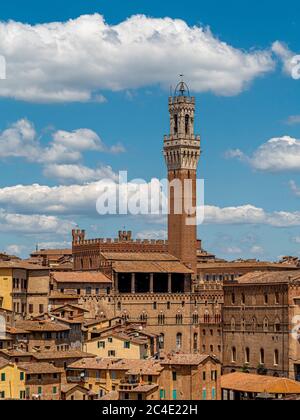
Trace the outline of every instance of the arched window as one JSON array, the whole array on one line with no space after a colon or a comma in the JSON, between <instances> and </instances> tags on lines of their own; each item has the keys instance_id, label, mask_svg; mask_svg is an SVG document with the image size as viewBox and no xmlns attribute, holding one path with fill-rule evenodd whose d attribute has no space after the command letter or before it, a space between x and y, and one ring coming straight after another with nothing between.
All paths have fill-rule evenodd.
<instances>
[{"instance_id":1,"label":"arched window","mask_svg":"<svg viewBox=\"0 0 300 420\"><path fill-rule=\"evenodd\" d=\"M90 269L93 268L93 263L92 258L89 258L89 267Z\"/></svg>"},{"instance_id":2,"label":"arched window","mask_svg":"<svg viewBox=\"0 0 300 420\"><path fill-rule=\"evenodd\" d=\"M243 292L241 295L241 301L242 305L245 305L246 300L245 295Z\"/></svg>"},{"instance_id":3,"label":"arched window","mask_svg":"<svg viewBox=\"0 0 300 420\"><path fill-rule=\"evenodd\" d=\"M194 313L193 316L193 324L196 325L199 323L199 317L198 313Z\"/></svg>"},{"instance_id":4,"label":"arched window","mask_svg":"<svg viewBox=\"0 0 300 420\"><path fill-rule=\"evenodd\" d=\"M279 351L276 349L274 352L274 365L277 366L279 365Z\"/></svg>"},{"instance_id":5,"label":"arched window","mask_svg":"<svg viewBox=\"0 0 300 420\"><path fill-rule=\"evenodd\" d=\"M234 364L237 360L237 354L236 347L232 347L232 361Z\"/></svg>"},{"instance_id":6,"label":"arched window","mask_svg":"<svg viewBox=\"0 0 300 420\"><path fill-rule=\"evenodd\" d=\"M162 332L159 336L158 342L159 346L159 349L162 350L164 349L165 337L163 333Z\"/></svg>"},{"instance_id":7,"label":"arched window","mask_svg":"<svg viewBox=\"0 0 300 420\"><path fill-rule=\"evenodd\" d=\"M269 330L269 322L267 317L265 317L263 322L263 326L264 332L268 332Z\"/></svg>"},{"instance_id":8,"label":"arched window","mask_svg":"<svg viewBox=\"0 0 300 420\"><path fill-rule=\"evenodd\" d=\"M117 303L117 309L120 310L122 309L122 305L120 301Z\"/></svg>"},{"instance_id":9,"label":"arched window","mask_svg":"<svg viewBox=\"0 0 300 420\"><path fill-rule=\"evenodd\" d=\"M189 134L189 123L190 119L189 115L186 115L185 118L185 133L188 134Z\"/></svg>"},{"instance_id":10,"label":"arched window","mask_svg":"<svg viewBox=\"0 0 300 420\"><path fill-rule=\"evenodd\" d=\"M174 116L174 131L176 135L178 132L178 116L176 113Z\"/></svg>"},{"instance_id":11,"label":"arched window","mask_svg":"<svg viewBox=\"0 0 300 420\"><path fill-rule=\"evenodd\" d=\"M279 333L281 330L281 323L279 318L276 318L275 322L274 327L275 332Z\"/></svg>"},{"instance_id":12,"label":"arched window","mask_svg":"<svg viewBox=\"0 0 300 420\"><path fill-rule=\"evenodd\" d=\"M179 351L182 347L182 333L178 333L176 336L176 347Z\"/></svg>"},{"instance_id":13,"label":"arched window","mask_svg":"<svg viewBox=\"0 0 300 420\"><path fill-rule=\"evenodd\" d=\"M148 318L148 316L146 312L143 312L140 317L140 320L143 322L147 322Z\"/></svg>"},{"instance_id":14,"label":"arched window","mask_svg":"<svg viewBox=\"0 0 300 420\"><path fill-rule=\"evenodd\" d=\"M236 324L235 319L236 318L232 317L231 322L231 331L235 331L236 328Z\"/></svg>"},{"instance_id":15,"label":"arched window","mask_svg":"<svg viewBox=\"0 0 300 420\"><path fill-rule=\"evenodd\" d=\"M247 347L245 350L245 363L248 364L250 363L250 348Z\"/></svg>"},{"instance_id":16,"label":"arched window","mask_svg":"<svg viewBox=\"0 0 300 420\"><path fill-rule=\"evenodd\" d=\"M264 349L260 349L260 364L263 365L265 364L265 353Z\"/></svg>"},{"instance_id":17,"label":"arched window","mask_svg":"<svg viewBox=\"0 0 300 420\"><path fill-rule=\"evenodd\" d=\"M163 314L159 314L158 317L158 324L160 325L164 325L165 323L165 315Z\"/></svg>"},{"instance_id":18,"label":"arched window","mask_svg":"<svg viewBox=\"0 0 300 420\"><path fill-rule=\"evenodd\" d=\"M252 330L255 331L256 331L257 327L257 321L255 317L253 317L252 322Z\"/></svg>"},{"instance_id":19,"label":"arched window","mask_svg":"<svg viewBox=\"0 0 300 420\"><path fill-rule=\"evenodd\" d=\"M264 296L264 301L265 305L267 305L269 301L269 298L267 293L265 293Z\"/></svg>"},{"instance_id":20,"label":"arched window","mask_svg":"<svg viewBox=\"0 0 300 420\"><path fill-rule=\"evenodd\" d=\"M232 293L231 298L232 305L236 304L235 303L235 293Z\"/></svg>"},{"instance_id":21,"label":"arched window","mask_svg":"<svg viewBox=\"0 0 300 420\"><path fill-rule=\"evenodd\" d=\"M241 330L244 331L246 330L246 322L244 318L243 318L241 322Z\"/></svg>"},{"instance_id":22,"label":"arched window","mask_svg":"<svg viewBox=\"0 0 300 420\"><path fill-rule=\"evenodd\" d=\"M194 333L193 346L194 352L197 352L198 350L198 333Z\"/></svg>"},{"instance_id":23,"label":"arched window","mask_svg":"<svg viewBox=\"0 0 300 420\"><path fill-rule=\"evenodd\" d=\"M182 325L183 321L183 317L182 314L177 314L176 317L176 324L178 325Z\"/></svg>"}]
</instances>

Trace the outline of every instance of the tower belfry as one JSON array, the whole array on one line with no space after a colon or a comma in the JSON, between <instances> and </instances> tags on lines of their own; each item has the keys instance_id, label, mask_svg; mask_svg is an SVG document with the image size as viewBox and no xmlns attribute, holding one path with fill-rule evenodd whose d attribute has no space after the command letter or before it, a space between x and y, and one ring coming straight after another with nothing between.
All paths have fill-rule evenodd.
<instances>
[{"instance_id":1,"label":"tower belfry","mask_svg":"<svg viewBox=\"0 0 300 420\"><path fill-rule=\"evenodd\" d=\"M173 95L169 99L170 129L170 135L164 137L164 155L168 170L168 179L171 186L169 190L169 206L168 229L169 252L178 258L196 273L197 269L197 224L192 222L192 217L194 221L197 214L192 214L185 204L190 203L191 207L195 209L197 204L196 190L197 168L200 156L200 136L195 136L194 131L195 107L195 98L190 96L190 91L183 79L178 83ZM181 184L181 193L178 189Z\"/></svg>"}]
</instances>

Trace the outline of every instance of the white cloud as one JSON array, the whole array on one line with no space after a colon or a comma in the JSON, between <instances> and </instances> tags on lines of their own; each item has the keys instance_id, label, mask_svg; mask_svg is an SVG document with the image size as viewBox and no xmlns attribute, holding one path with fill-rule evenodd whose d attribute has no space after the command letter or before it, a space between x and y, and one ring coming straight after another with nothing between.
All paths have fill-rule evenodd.
<instances>
[{"instance_id":1,"label":"white cloud","mask_svg":"<svg viewBox=\"0 0 300 420\"><path fill-rule=\"evenodd\" d=\"M55 241L51 241L49 242L40 242L37 244L39 249L67 249L72 247L72 243L67 241L63 241L59 242Z\"/></svg>"},{"instance_id":2,"label":"white cloud","mask_svg":"<svg viewBox=\"0 0 300 420\"><path fill-rule=\"evenodd\" d=\"M69 132L61 130L54 132L48 146L43 146L40 142L33 123L25 119L21 119L0 133L0 158L23 158L30 162L45 164L63 162L78 162L82 157L82 153L86 151L93 151L113 153L119 153L124 152L123 146L119 144L109 147L104 144L99 136L93 131L89 129L80 129Z\"/></svg>"},{"instance_id":3,"label":"white cloud","mask_svg":"<svg viewBox=\"0 0 300 420\"><path fill-rule=\"evenodd\" d=\"M244 206L221 208L213 206L205 206L205 218L204 223L209 224L242 224L263 225L267 225L280 228L281 227L285 227L300 226L300 212L287 212L281 211L269 212L251 205L244 205Z\"/></svg>"},{"instance_id":4,"label":"white cloud","mask_svg":"<svg viewBox=\"0 0 300 420\"><path fill-rule=\"evenodd\" d=\"M165 230L146 230L139 232L137 235L137 239L147 239L152 240L150 239L162 240L166 240L167 238L167 231Z\"/></svg>"},{"instance_id":5,"label":"white cloud","mask_svg":"<svg viewBox=\"0 0 300 420\"><path fill-rule=\"evenodd\" d=\"M253 168L257 170L271 172L294 171L300 171L300 140L287 136L271 138L270 140L263 144L250 156L248 156L239 150L230 150L226 152L225 157L230 158L236 158L249 164Z\"/></svg>"},{"instance_id":6,"label":"white cloud","mask_svg":"<svg viewBox=\"0 0 300 420\"><path fill-rule=\"evenodd\" d=\"M67 185L51 187L35 184L26 186L20 185L10 187L0 188L0 206L10 209L16 213L27 214L76 215L82 216L92 215L96 216L96 203L100 195L103 191L104 185L112 194L111 181L107 180L107 183L103 182L94 182L81 185ZM269 225L275 227L281 227L300 226L300 212L277 211L271 212L267 212L263 209L250 205L220 208L221 207L207 205L205 208L205 224L237 224L260 225ZM162 224L166 221L164 216L143 216L149 223L157 220L157 224Z\"/></svg>"},{"instance_id":7,"label":"white cloud","mask_svg":"<svg viewBox=\"0 0 300 420\"><path fill-rule=\"evenodd\" d=\"M63 165L55 164L51 164L53 165L46 166L43 173L46 177L59 180L61 182L66 183L81 183L94 181L102 179L114 179L116 180L118 176L115 174L110 166L105 166L95 169L89 168L85 166L81 165L77 165L67 164Z\"/></svg>"},{"instance_id":8,"label":"white cloud","mask_svg":"<svg viewBox=\"0 0 300 420\"><path fill-rule=\"evenodd\" d=\"M283 69L286 74L291 75L293 67L292 60L295 55L288 47L285 43L279 41L275 41L272 46L272 50L281 60L283 64Z\"/></svg>"},{"instance_id":9,"label":"white cloud","mask_svg":"<svg viewBox=\"0 0 300 420\"><path fill-rule=\"evenodd\" d=\"M123 91L159 84L166 88L177 79L179 73L185 72L193 90L198 92L209 91L224 95L234 95L243 91L252 80L273 70L274 66L271 51L246 51L232 47L214 36L209 29L195 26L189 27L183 20L167 18L151 18L141 15L134 16L116 25L110 25L105 22L103 16L96 14L80 16L76 19L62 22L32 25L12 21L0 23L0 53L7 58L7 79L1 83L0 96L38 102L104 101L101 90Z\"/></svg>"},{"instance_id":10,"label":"white cloud","mask_svg":"<svg viewBox=\"0 0 300 420\"><path fill-rule=\"evenodd\" d=\"M26 248L25 246L16 244L13 244L6 247L5 252L10 255L20 256Z\"/></svg>"},{"instance_id":11,"label":"white cloud","mask_svg":"<svg viewBox=\"0 0 300 420\"><path fill-rule=\"evenodd\" d=\"M3 209L0 209L0 232L5 233L7 232L12 233L35 234L42 234L49 233L59 235L63 234L70 233L70 230L74 227L74 223L66 220L60 219L55 216L48 216L36 214L28 215L14 213L10 213Z\"/></svg>"},{"instance_id":12,"label":"white cloud","mask_svg":"<svg viewBox=\"0 0 300 420\"><path fill-rule=\"evenodd\" d=\"M250 253L254 255L259 256L263 255L264 253L265 252L263 247L259 245L255 245L251 247L250 252Z\"/></svg>"}]
</instances>

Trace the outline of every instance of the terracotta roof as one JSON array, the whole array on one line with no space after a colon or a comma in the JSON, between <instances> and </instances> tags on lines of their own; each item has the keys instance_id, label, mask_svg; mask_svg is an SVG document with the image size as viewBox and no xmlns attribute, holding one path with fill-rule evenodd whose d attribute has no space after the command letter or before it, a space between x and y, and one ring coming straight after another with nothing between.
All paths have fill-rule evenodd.
<instances>
[{"instance_id":1,"label":"terracotta roof","mask_svg":"<svg viewBox=\"0 0 300 420\"><path fill-rule=\"evenodd\" d=\"M122 273L170 273L187 274L191 274L192 270L189 269L178 261L170 262L159 262L161 261L154 262L148 261L150 262L144 261L146 262L140 261L133 261L129 262L115 262L113 265L113 269L115 272Z\"/></svg>"},{"instance_id":2,"label":"terracotta roof","mask_svg":"<svg viewBox=\"0 0 300 420\"><path fill-rule=\"evenodd\" d=\"M77 361L73 363L68 366L69 369L80 369L103 370L122 370L127 372L127 374L137 375L138 374L153 375L158 375L163 369L159 362L152 360L132 360L128 359L98 358L92 359L84 359Z\"/></svg>"},{"instance_id":3,"label":"terracotta roof","mask_svg":"<svg viewBox=\"0 0 300 420\"><path fill-rule=\"evenodd\" d=\"M221 386L223 389L232 390L243 392L254 393L281 394L300 394L300 383L289 379L283 378L276 378L272 377L241 373L240 372L236 372L231 374L225 375L221 377Z\"/></svg>"},{"instance_id":4,"label":"terracotta roof","mask_svg":"<svg viewBox=\"0 0 300 420\"><path fill-rule=\"evenodd\" d=\"M45 332L61 332L70 330L70 328L64 325L58 323L46 321L17 321L16 324L16 328L20 328L26 330L24 331L36 332L40 331Z\"/></svg>"},{"instance_id":5,"label":"terracotta roof","mask_svg":"<svg viewBox=\"0 0 300 420\"><path fill-rule=\"evenodd\" d=\"M236 281L232 282L232 284L260 284L281 283L285 283L287 284L294 280L300 280L300 270L296 270L293 272L287 271L265 272L258 271L246 274L238 278ZM225 282L225 285L230 285L231 282Z\"/></svg>"},{"instance_id":6,"label":"terracotta roof","mask_svg":"<svg viewBox=\"0 0 300 420\"><path fill-rule=\"evenodd\" d=\"M15 358L28 357L32 357L32 353L30 352L25 352L18 350L12 350L2 349L0 352L1 354L10 358Z\"/></svg>"},{"instance_id":7,"label":"terracotta roof","mask_svg":"<svg viewBox=\"0 0 300 420\"><path fill-rule=\"evenodd\" d=\"M32 355L35 359L40 360L49 360L49 359L53 360L57 359L86 358L94 358L95 356L96 355L75 350L72 350L68 351L42 352L38 352L32 353Z\"/></svg>"},{"instance_id":8,"label":"terracotta roof","mask_svg":"<svg viewBox=\"0 0 300 420\"><path fill-rule=\"evenodd\" d=\"M159 386L158 384L141 384L136 387L130 390L127 390L124 392L129 393L149 393L149 392L157 390Z\"/></svg>"},{"instance_id":9,"label":"terracotta roof","mask_svg":"<svg viewBox=\"0 0 300 420\"><path fill-rule=\"evenodd\" d=\"M267 262L255 261L252 262L248 261L238 261L230 262L226 261L224 262L208 262L198 263L197 266L198 269L220 268L224 269L237 268L255 268L258 270L261 268L271 269L292 270L296 270L296 265L290 265L271 262Z\"/></svg>"},{"instance_id":10,"label":"terracotta roof","mask_svg":"<svg viewBox=\"0 0 300 420\"><path fill-rule=\"evenodd\" d=\"M18 364L18 367L25 370L28 374L46 374L63 373L65 369L55 367L53 364L47 363L38 363L34 362L36 363L24 363Z\"/></svg>"},{"instance_id":11,"label":"terracotta roof","mask_svg":"<svg viewBox=\"0 0 300 420\"><path fill-rule=\"evenodd\" d=\"M59 283L111 283L111 279L110 279L102 273L98 272L54 272L56 273L52 273L52 276L55 281Z\"/></svg>"},{"instance_id":12,"label":"terracotta roof","mask_svg":"<svg viewBox=\"0 0 300 420\"><path fill-rule=\"evenodd\" d=\"M31 264L25 261L0 261L0 269L3 268L19 269L34 270L40 270L47 271L50 269L49 268L39 265L35 264Z\"/></svg>"},{"instance_id":13,"label":"terracotta roof","mask_svg":"<svg viewBox=\"0 0 300 420\"><path fill-rule=\"evenodd\" d=\"M67 393L73 390L74 389L79 389L83 391L84 393L88 394L89 392L89 390L82 386L78 384L64 384L62 385L61 386L61 392L66 393Z\"/></svg>"},{"instance_id":14,"label":"terracotta roof","mask_svg":"<svg viewBox=\"0 0 300 420\"><path fill-rule=\"evenodd\" d=\"M7 359L0 357L0 369L1 369L9 365L10 363Z\"/></svg>"},{"instance_id":15,"label":"terracotta roof","mask_svg":"<svg viewBox=\"0 0 300 420\"><path fill-rule=\"evenodd\" d=\"M37 256L41 255L45 256L52 255L72 255L72 249L40 249L42 250L34 251L35 252L31 253L31 256Z\"/></svg>"},{"instance_id":16,"label":"terracotta roof","mask_svg":"<svg viewBox=\"0 0 300 420\"><path fill-rule=\"evenodd\" d=\"M65 304L65 305L58 307L52 310L51 312L56 312L66 308L77 309L82 311L83 312L87 312L85 313L89 312L89 311L78 305L70 304Z\"/></svg>"},{"instance_id":17,"label":"terracotta roof","mask_svg":"<svg viewBox=\"0 0 300 420\"><path fill-rule=\"evenodd\" d=\"M205 361L210 358L213 358L209 355L201 354L171 354L173 355L168 355L162 360L159 362L163 365L195 365L197 366L201 364Z\"/></svg>"},{"instance_id":18,"label":"terracotta roof","mask_svg":"<svg viewBox=\"0 0 300 420\"><path fill-rule=\"evenodd\" d=\"M119 395L117 391L113 391L109 393L98 399L101 400L106 400L117 401L119 397Z\"/></svg>"},{"instance_id":19,"label":"terracotta roof","mask_svg":"<svg viewBox=\"0 0 300 420\"><path fill-rule=\"evenodd\" d=\"M105 253L101 253L101 254L105 259L115 261L180 261L175 257L170 254L164 253L159 253L155 252L151 253L133 253L135 252L129 253L117 253L119 252L113 253L109 253L103 252Z\"/></svg>"}]
</instances>

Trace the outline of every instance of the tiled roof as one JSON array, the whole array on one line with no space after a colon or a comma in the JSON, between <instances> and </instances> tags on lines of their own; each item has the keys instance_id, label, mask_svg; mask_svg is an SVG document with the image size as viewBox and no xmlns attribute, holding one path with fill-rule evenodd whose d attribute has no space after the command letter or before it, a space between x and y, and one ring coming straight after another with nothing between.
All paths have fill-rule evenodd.
<instances>
[{"instance_id":1,"label":"tiled roof","mask_svg":"<svg viewBox=\"0 0 300 420\"><path fill-rule=\"evenodd\" d=\"M113 391L109 393L98 399L100 400L104 400L117 401L119 397L119 395L117 391Z\"/></svg>"},{"instance_id":2,"label":"tiled roof","mask_svg":"<svg viewBox=\"0 0 300 420\"><path fill-rule=\"evenodd\" d=\"M62 292L54 292L52 291L49 296L49 299L56 300L54 299L61 300L74 300L79 301L77 300L81 297L80 296L73 294L75 295L60 293Z\"/></svg>"},{"instance_id":3,"label":"tiled roof","mask_svg":"<svg viewBox=\"0 0 300 420\"><path fill-rule=\"evenodd\" d=\"M164 369L157 361L151 360L141 360L119 359L107 358L103 359L99 358L93 359L83 359L73 363L68 366L69 369L80 369L103 370L125 370L129 374L135 375L139 374L152 375L157 375Z\"/></svg>"},{"instance_id":4,"label":"tiled roof","mask_svg":"<svg viewBox=\"0 0 300 420\"><path fill-rule=\"evenodd\" d=\"M82 386L78 384L65 384L61 385L61 392L66 393L73 390L74 389L79 389L83 391L84 393L88 394L89 392L89 390Z\"/></svg>"},{"instance_id":5,"label":"tiled roof","mask_svg":"<svg viewBox=\"0 0 300 420\"><path fill-rule=\"evenodd\" d=\"M71 351L65 351L45 352L38 352L32 353L32 355L35 359L40 360L51 360L75 358L95 358L95 355L79 351L73 350L69 350Z\"/></svg>"},{"instance_id":6,"label":"tiled roof","mask_svg":"<svg viewBox=\"0 0 300 420\"><path fill-rule=\"evenodd\" d=\"M110 279L102 273L98 272L55 272L51 274L53 275L52 276L55 281L59 283L111 283L111 279Z\"/></svg>"},{"instance_id":7,"label":"tiled roof","mask_svg":"<svg viewBox=\"0 0 300 420\"><path fill-rule=\"evenodd\" d=\"M259 284L282 283L288 283L294 280L300 279L300 270L296 270L292 272L288 271L265 272L261 272L257 271L257 272L248 273L238 278L233 284ZM226 282L225 285L230 285L230 282Z\"/></svg>"},{"instance_id":8,"label":"tiled roof","mask_svg":"<svg viewBox=\"0 0 300 420\"><path fill-rule=\"evenodd\" d=\"M131 393L149 393L149 392L157 390L159 386L158 384L141 384L136 387L128 391L126 389L126 392Z\"/></svg>"},{"instance_id":9,"label":"tiled roof","mask_svg":"<svg viewBox=\"0 0 300 420\"><path fill-rule=\"evenodd\" d=\"M17 321L16 324L16 328L24 329L25 331L36 332L40 331L45 332L61 332L70 330L70 328L62 324L46 321Z\"/></svg>"},{"instance_id":10,"label":"tiled roof","mask_svg":"<svg viewBox=\"0 0 300 420\"><path fill-rule=\"evenodd\" d=\"M0 369L1 369L5 367L11 363L7 360L7 359L0 357Z\"/></svg>"},{"instance_id":11,"label":"tiled roof","mask_svg":"<svg viewBox=\"0 0 300 420\"><path fill-rule=\"evenodd\" d=\"M40 270L47 271L50 269L49 268L39 265L35 264L31 264L25 261L0 261L0 269L3 268L19 269L34 270Z\"/></svg>"},{"instance_id":12,"label":"tiled roof","mask_svg":"<svg viewBox=\"0 0 300 420\"><path fill-rule=\"evenodd\" d=\"M113 263L113 269L115 272L122 273L169 273L186 274L190 274L193 272L178 261L170 262L164 262L158 261L156 262L130 261L118 262Z\"/></svg>"},{"instance_id":13,"label":"tiled roof","mask_svg":"<svg viewBox=\"0 0 300 420\"><path fill-rule=\"evenodd\" d=\"M34 363L21 363L17 365L21 368L25 370L28 374L48 374L63 373L65 369L55 367L53 364L49 363L45 363L41 362L37 363L36 362Z\"/></svg>"},{"instance_id":14,"label":"tiled roof","mask_svg":"<svg viewBox=\"0 0 300 420\"><path fill-rule=\"evenodd\" d=\"M180 261L175 257L170 254L164 253L159 253L155 252L151 253L133 253L135 252L129 253L117 253L119 252L113 253L109 253L103 252L105 253L101 253L101 254L105 259L113 261L168 261Z\"/></svg>"},{"instance_id":15,"label":"tiled roof","mask_svg":"<svg viewBox=\"0 0 300 420\"><path fill-rule=\"evenodd\" d=\"M43 249L34 252L30 255L35 256L43 255L45 256L52 255L72 255L72 249Z\"/></svg>"},{"instance_id":16,"label":"tiled roof","mask_svg":"<svg viewBox=\"0 0 300 420\"><path fill-rule=\"evenodd\" d=\"M239 268L243 269L244 268L248 269L255 268L258 270L261 268L264 269L278 269L278 271L283 270L295 270L297 265L279 264L281 263L265 262L255 261L251 262L247 261L238 261L230 262L224 261L226 262L210 262L198 263L197 266L198 269L220 268L224 269Z\"/></svg>"},{"instance_id":17,"label":"tiled roof","mask_svg":"<svg viewBox=\"0 0 300 420\"><path fill-rule=\"evenodd\" d=\"M300 394L300 383L284 378L279 378L249 374L237 372L231 374L225 375L221 377L221 386L223 389L232 390L243 392L254 393L281 394Z\"/></svg>"}]
</instances>

